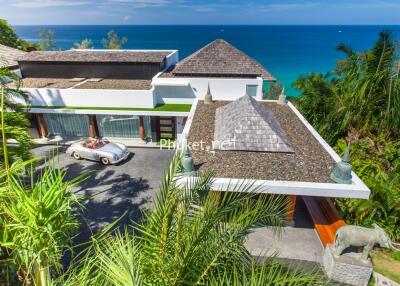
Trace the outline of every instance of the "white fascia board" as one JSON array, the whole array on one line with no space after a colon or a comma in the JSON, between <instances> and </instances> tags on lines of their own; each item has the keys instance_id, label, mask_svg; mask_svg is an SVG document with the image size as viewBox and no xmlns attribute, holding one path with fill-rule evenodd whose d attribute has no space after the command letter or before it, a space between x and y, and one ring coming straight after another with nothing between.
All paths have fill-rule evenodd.
<instances>
[{"instance_id":1,"label":"white fascia board","mask_svg":"<svg viewBox=\"0 0 400 286\"><path fill-rule=\"evenodd\" d=\"M27 111L30 113L48 113L71 114L83 114L116 115L126 115L149 116L156 116L187 117L189 114L189 112L185 112L163 111L150 111L142 110L144 111L138 110L139 111L129 110L95 110L89 109L91 110L79 109L76 110L72 109L58 109L36 108L32 108Z\"/></svg>"},{"instance_id":2,"label":"white fascia board","mask_svg":"<svg viewBox=\"0 0 400 286\"><path fill-rule=\"evenodd\" d=\"M181 79L162 78L161 78L153 78L152 82L151 83L152 86L170 86L185 87L189 86L190 83L189 80Z\"/></svg>"},{"instance_id":3,"label":"white fascia board","mask_svg":"<svg viewBox=\"0 0 400 286\"><path fill-rule=\"evenodd\" d=\"M196 98L191 107L191 109L188 115L185 126L182 132L183 137L182 135L181 137L182 139L188 136L195 113L199 99ZM182 143L181 141L180 143Z\"/></svg>"},{"instance_id":4,"label":"white fascia board","mask_svg":"<svg viewBox=\"0 0 400 286\"><path fill-rule=\"evenodd\" d=\"M327 197L346 198L350 198L369 199L369 191L359 186L353 184L349 185L345 184L323 183L288 181L256 180L228 178L214 178L212 185L212 191L233 192L237 191L237 186L242 185L252 185L249 191L254 192L268 194L290 195L311 196ZM189 177L182 177L178 179L178 185L188 185L193 178Z\"/></svg>"}]
</instances>

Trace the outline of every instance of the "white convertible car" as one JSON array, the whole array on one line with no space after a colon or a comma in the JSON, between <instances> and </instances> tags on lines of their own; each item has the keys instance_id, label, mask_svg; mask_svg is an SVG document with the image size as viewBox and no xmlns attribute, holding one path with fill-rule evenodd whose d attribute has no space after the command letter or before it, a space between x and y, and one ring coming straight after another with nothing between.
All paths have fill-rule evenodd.
<instances>
[{"instance_id":1,"label":"white convertible car","mask_svg":"<svg viewBox=\"0 0 400 286\"><path fill-rule=\"evenodd\" d=\"M104 140L93 139L91 140L85 140L78 142L72 144L65 152L70 155L77 160L82 158L91 160L98 161L103 165L116 164L128 158L130 153L128 149L125 145L118 143L114 143Z\"/></svg>"}]
</instances>

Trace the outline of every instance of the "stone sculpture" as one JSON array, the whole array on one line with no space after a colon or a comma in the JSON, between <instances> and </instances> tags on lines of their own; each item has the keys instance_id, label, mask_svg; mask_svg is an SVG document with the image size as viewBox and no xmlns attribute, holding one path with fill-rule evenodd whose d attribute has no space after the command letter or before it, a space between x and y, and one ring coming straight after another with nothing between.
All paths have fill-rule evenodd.
<instances>
[{"instance_id":1,"label":"stone sculpture","mask_svg":"<svg viewBox=\"0 0 400 286\"><path fill-rule=\"evenodd\" d=\"M183 141L182 139L183 147L182 153L181 164L183 169L183 173L190 173L194 171L194 167L193 160L190 150L190 149L186 135L187 134L183 134Z\"/></svg>"},{"instance_id":2,"label":"stone sculpture","mask_svg":"<svg viewBox=\"0 0 400 286\"><path fill-rule=\"evenodd\" d=\"M352 169L350 163L350 145L348 145L346 150L343 156L341 161L337 162L337 163L333 171L330 176L331 179L335 182L341 184L351 184L352 182L352 173L351 175Z\"/></svg>"},{"instance_id":3,"label":"stone sculpture","mask_svg":"<svg viewBox=\"0 0 400 286\"><path fill-rule=\"evenodd\" d=\"M212 94L211 93L210 89L210 85L208 82L207 92L204 98L204 104L212 104L213 102Z\"/></svg>"},{"instance_id":4,"label":"stone sculpture","mask_svg":"<svg viewBox=\"0 0 400 286\"><path fill-rule=\"evenodd\" d=\"M391 248L400 251L395 246L396 244L391 241L389 237L382 228L375 224L374 223L373 228L369 228L358 226L350 225L344 226L337 230L336 234L333 248L333 252L336 256L340 256L345 249L351 246L358 247L363 247L363 251L361 256L361 260L367 262L369 253L373 248L375 244L379 244L382 247L387 248Z\"/></svg>"}]
</instances>

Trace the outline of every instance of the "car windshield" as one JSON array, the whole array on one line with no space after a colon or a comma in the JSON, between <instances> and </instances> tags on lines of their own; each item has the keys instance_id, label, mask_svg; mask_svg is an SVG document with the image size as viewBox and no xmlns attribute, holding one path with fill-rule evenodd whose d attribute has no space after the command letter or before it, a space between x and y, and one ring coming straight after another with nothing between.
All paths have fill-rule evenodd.
<instances>
[{"instance_id":1,"label":"car windshield","mask_svg":"<svg viewBox=\"0 0 400 286\"><path fill-rule=\"evenodd\" d=\"M101 148L110 142L106 141L107 140L101 140L93 139L91 140L85 140L80 144L84 147L91 149L97 149Z\"/></svg>"}]
</instances>

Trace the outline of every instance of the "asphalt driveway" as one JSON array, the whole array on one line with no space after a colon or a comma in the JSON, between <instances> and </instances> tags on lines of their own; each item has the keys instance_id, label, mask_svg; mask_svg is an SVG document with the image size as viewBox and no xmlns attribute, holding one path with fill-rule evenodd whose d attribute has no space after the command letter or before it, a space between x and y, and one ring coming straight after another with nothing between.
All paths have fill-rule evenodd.
<instances>
[{"instance_id":1,"label":"asphalt driveway","mask_svg":"<svg viewBox=\"0 0 400 286\"><path fill-rule=\"evenodd\" d=\"M88 196L84 203L81 229L78 239L81 242L89 238L91 234L96 232L108 224L121 217L120 224L128 224L131 220L138 221L141 219L143 210L150 208L153 203L162 180L165 168L168 166L173 154L174 150L162 150L150 148L129 148L131 155L126 161L116 165L103 166L96 162L85 160L76 160L65 153L66 147L44 146L33 149L34 155L43 158L43 164L45 159L49 158L49 154L59 154L56 164L67 170L67 179L73 178L84 172L93 171L89 178L80 184L74 191L78 195Z\"/></svg>"}]
</instances>

